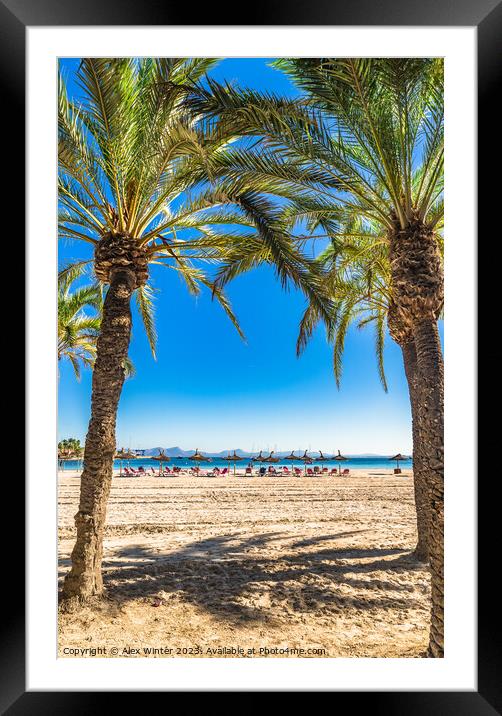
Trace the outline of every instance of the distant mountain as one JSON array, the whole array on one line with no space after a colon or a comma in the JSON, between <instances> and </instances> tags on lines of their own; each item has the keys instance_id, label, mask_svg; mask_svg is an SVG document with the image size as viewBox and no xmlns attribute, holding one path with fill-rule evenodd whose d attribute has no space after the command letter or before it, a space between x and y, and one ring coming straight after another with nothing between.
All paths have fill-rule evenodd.
<instances>
[{"instance_id":1,"label":"distant mountain","mask_svg":"<svg viewBox=\"0 0 502 716\"><path fill-rule=\"evenodd\" d=\"M143 452L144 456L151 456L158 455L160 451L164 450L164 453L170 457L174 457L179 456L187 457L193 454L194 450L188 450L190 451L183 450L179 447L161 448L163 447L155 447L153 448L145 449Z\"/></svg>"}]
</instances>

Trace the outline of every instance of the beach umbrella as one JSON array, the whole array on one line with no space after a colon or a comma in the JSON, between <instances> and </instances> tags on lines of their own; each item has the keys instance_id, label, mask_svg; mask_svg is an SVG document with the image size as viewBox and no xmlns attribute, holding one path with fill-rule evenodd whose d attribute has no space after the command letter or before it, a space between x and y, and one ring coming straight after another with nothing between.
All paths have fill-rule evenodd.
<instances>
[{"instance_id":1,"label":"beach umbrella","mask_svg":"<svg viewBox=\"0 0 502 716\"><path fill-rule=\"evenodd\" d=\"M221 458L222 460L227 462L229 463L233 461L233 456L229 453L228 455Z\"/></svg>"},{"instance_id":2,"label":"beach umbrella","mask_svg":"<svg viewBox=\"0 0 502 716\"><path fill-rule=\"evenodd\" d=\"M313 459L317 462L322 462L329 461L330 458L324 456L322 452L322 451L319 450L320 454L320 457Z\"/></svg>"},{"instance_id":3,"label":"beach umbrella","mask_svg":"<svg viewBox=\"0 0 502 716\"><path fill-rule=\"evenodd\" d=\"M188 459L192 461L201 462L211 462L211 458L207 457L203 455L198 452L197 448L194 454L195 455L189 456L189 458Z\"/></svg>"},{"instance_id":4,"label":"beach umbrella","mask_svg":"<svg viewBox=\"0 0 502 716\"><path fill-rule=\"evenodd\" d=\"M304 464L304 471L306 474L306 465L312 463L312 458L307 455L307 450L305 450L304 455L300 458L301 460Z\"/></svg>"},{"instance_id":5,"label":"beach umbrella","mask_svg":"<svg viewBox=\"0 0 502 716\"><path fill-rule=\"evenodd\" d=\"M408 457L403 455L400 453L398 453L398 454L390 458L389 459L393 461L395 460L396 462L396 466L399 470L399 461L403 461L409 459Z\"/></svg>"},{"instance_id":6,"label":"beach umbrella","mask_svg":"<svg viewBox=\"0 0 502 716\"><path fill-rule=\"evenodd\" d=\"M349 459L345 457L340 454L340 450L338 450L338 454L333 458L334 460L339 462L348 460ZM339 473L341 476L341 465L339 465Z\"/></svg>"},{"instance_id":7,"label":"beach umbrella","mask_svg":"<svg viewBox=\"0 0 502 716\"><path fill-rule=\"evenodd\" d=\"M264 461L264 457L262 455L262 451L260 450L259 454L255 457L250 459L255 462L259 462L261 463Z\"/></svg>"},{"instance_id":8,"label":"beach umbrella","mask_svg":"<svg viewBox=\"0 0 502 716\"><path fill-rule=\"evenodd\" d=\"M122 461L128 460L128 464L131 459L136 459L138 456L134 453L123 448L115 454L115 458L120 460L120 477L122 474Z\"/></svg>"},{"instance_id":9,"label":"beach umbrella","mask_svg":"<svg viewBox=\"0 0 502 716\"><path fill-rule=\"evenodd\" d=\"M122 447L122 449L117 451L114 457L115 459L119 459L120 461L120 470L119 475L122 476L122 471L123 463L125 452L125 451Z\"/></svg>"},{"instance_id":10,"label":"beach umbrella","mask_svg":"<svg viewBox=\"0 0 502 716\"><path fill-rule=\"evenodd\" d=\"M252 456L251 460L254 462L256 462L263 463L265 459L262 454L262 450L260 450L259 454L253 458Z\"/></svg>"},{"instance_id":11,"label":"beach umbrella","mask_svg":"<svg viewBox=\"0 0 502 716\"><path fill-rule=\"evenodd\" d=\"M235 475L235 463L244 459L236 454L235 449L234 452L232 456L230 456L231 459L233 463L234 473L234 477Z\"/></svg>"},{"instance_id":12,"label":"beach umbrella","mask_svg":"<svg viewBox=\"0 0 502 716\"><path fill-rule=\"evenodd\" d=\"M269 455L269 456L262 458L263 462L272 463L277 463L281 460L280 459L279 457L274 457L274 451L271 451Z\"/></svg>"},{"instance_id":13,"label":"beach umbrella","mask_svg":"<svg viewBox=\"0 0 502 716\"><path fill-rule=\"evenodd\" d=\"M162 464L165 463L169 462L170 458L165 454L163 449L159 451L159 455L154 456L150 459L154 460L159 461L159 475L162 470Z\"/></svg>"},{"instance_id":14,"label":"beach umbrella","mask_svg":"<svg viewBox=\"0 0 502 716\"><path fill-rule=\"evenodd\" d=\"M128 464L129 468L130 466L130 461L138 458L138 455L130 450L129 450L124 453L124 460L127 460Z\"/></svg>"},{"instance_id":15,"label":"beach umbrella","mask_svg":"<svg viewBox=\"0 0 502 716\"><path fill-rule=\"evenodd\" d=\"M302 458L299 456L294 455L294 451L292 451L291 454L285 457L284 458L285 461L301 461Z\"/></svg>"},{"instance_id":16,"label":"beach umbrella","mask_svg":"<svg viewBox=\"0 0 502 716\"><path fill-rule=\"evenodd\" d=\"M314 459L315 462L325 462L329 460L329 458L325 457L322 452L323 451L319 450L320 456Z\"/></svg>"},{"instance_id":17,"label":"beach umbrella","mask_svg":"<svg viewBox=\"0 0 502 716\"><path fill-rule=\"evenodd\" d=\"M300 456L296 456L293 451L290 454L290 455L284 457L284 460L288 460L292 461L296 460L297 461L301 460L301 458Z\"/></svg>"},{"instance_id":18,"label":"beach umbrella","mask_svg":"<svg viewBox=\"0 0 502 716\"><path fill-rule=\"evenodd\" d=\"M230 456L233 463L234 473L234 477L236 473L236 462L241 461L245 458L238 456L234 449L234 452L232 456Z\"/></svg>"}]
</instances>

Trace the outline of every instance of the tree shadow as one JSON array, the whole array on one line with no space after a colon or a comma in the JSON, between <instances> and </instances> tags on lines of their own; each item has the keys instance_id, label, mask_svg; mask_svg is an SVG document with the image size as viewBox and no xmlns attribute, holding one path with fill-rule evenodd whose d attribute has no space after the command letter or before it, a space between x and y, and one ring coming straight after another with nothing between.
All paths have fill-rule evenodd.
<instances>
[{"instance_id":1,"label":"tree shadow","mask_svg":"<svg viewBox=\"0 0 502 716\"><path fill-rule=\"evenodd\" d=\"M353 610L370 613L379 610L394 612L412 609L429 609L412 578L415 571L426 572L424 565L417 561L409 550L397 548L332 548L314 549L318 544L354 533L320 536L287 544L284 548L270 546L273 541L289 538L286 533L275 532L246 537L236 534L225 534L190 543L170 552L159 552L141 545L131 545L115 552L113 559L107 559L104 565L104 580L109 598L122 606L131 600L144 599L151 604L154 597L163 605L176 596L204 610L216 619L237 625L243 622L255 621L274 623L278 613L294 619L313 612L328 616ZM298 550L301 545L309 551Z\"/></svg>"}]
</instances>

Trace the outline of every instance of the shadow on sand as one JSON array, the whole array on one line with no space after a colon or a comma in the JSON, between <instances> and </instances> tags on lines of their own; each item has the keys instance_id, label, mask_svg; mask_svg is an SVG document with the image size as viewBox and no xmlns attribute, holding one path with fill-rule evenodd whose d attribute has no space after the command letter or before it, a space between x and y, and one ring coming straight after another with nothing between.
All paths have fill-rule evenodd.
<instances>
[{"instance_id":1,"label":"shadow on sand","mask_svg":"<svg viewBox=\"0 0 502 716\"><path fill-rule=\"evenodd\" d=\"M384 610L400 612L410 609L426 609L427 600L418 591L427 589L425 579L417 586L413 573L426 571L425 566L414 559L409 549L321 548L322 542L348 536L354 533L321 536L291 543L286 547L275 547L278 556L270 556L271 543L288 535L276 532L261 534L250 538L232 534L217 536L188 544L174 552L164 553L139 545L117 550L104 564L104 579L108 597L119 608L130 600L144 599L147 605L155 598L165 605L175 595L205 611L217 619L236 624L252 620L272 623L277 612L301 617L302 613L313 612L328 615L350 610L365 612Z\"/></svg>"}]
</instances>

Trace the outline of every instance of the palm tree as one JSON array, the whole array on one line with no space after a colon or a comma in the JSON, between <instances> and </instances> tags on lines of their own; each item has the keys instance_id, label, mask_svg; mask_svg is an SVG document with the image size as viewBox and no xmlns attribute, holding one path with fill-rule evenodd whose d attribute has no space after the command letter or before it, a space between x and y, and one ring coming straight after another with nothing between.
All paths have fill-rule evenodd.
<instances>
[{"instance_id":1,"label":"palm tree","mask_svg":"<svg viewBox=\"0 0 502 716\"><path fill-rule=\"evenodd\" d=\"M101 312L103 304L103 293L102 288L97 282L84 286L72 291L73 283L85 273L87 262L81 261L67 266L58 273L58 361L67 359L71 362L75 376L79 381L81 376L80 364L93 368L96 355L96 345L101 322ZM134 366L130 358L126 357L123 363L126 378L133 376L135 371ZM85 312L86 307L90 307L99 312L89 316Z\"/></svg>"},{"instance_id":2,"label":"palm tree","mask_svg":"<svg viewBox=\"0 0 502 716\"><path fill-rule=\"evenodd\" d=\"M443 656L443 361L436 322L443 308L443 269L436 228L443 213L443 62L439 59L352 59L277 59L274 66L286 72L305 95L296 103L273 96L209 82L209 89L199 86L193 91L192 106L219 119L222 133L229 122L240 132L258 137L258 144L241 155L238 179L235 157L228 172L235 180L257 186L266 182L271 192L281 196L291 217L331 239L355 218L378 225L388 247L391 298L387 314L391 333L401 346L410 346L410 363L415 355L417 380L409 378L415 386L413 396L420 429L420 450L413 449L424 457L431 514L430 557L432 580L432 610L429 655ZM241 270L238 255L234 254L235 267L228 265L219 275L220 286Z\"/></svg>"},{"instance_id":3,"label":"palm tree","mask_svg":"<svg viewBox=\"0 0 502 716\"><path fill-rule=\"evenodd\" d=\"M58 450L61 454L65 454L67 456L81 456L82 448L80 444L80 440L75 438L66 438L58 443Z\"/></svg>"},{"instance_id":4,"label":"palm tree","mask_svg":"<svg viewBox=\"0 0 502 716\"><path fill-rule=\"evenodd\" d=\"M202 121L184 102L190 88L216 60L202 58L152 59L87 59L81 61L76 77L82 93L79 103L71 100L61 79L59 99L59 237L86 242L92 249L94 274L106 288L92 380L91 414L85 446L79 508L76 518L77 536L72 555L72 566L63 583L63 599L71 604L103 593L101 566L106 508L111 484L117 409L124 379L124 361L127 356L131 331L131 299L134 294L153 351L156 337L149 266L156 263L176 271L194 294L208 286L242 336L240 328L221 286L213 282L203 266L225 255L227 246L260 248L264 256L277 256L278 271L303 285L311 300L322 308L325 300L318 277L312 280L309 261L294 248L266 199L257 192L219 183L218 156L235 137L233 129L227 133Z\"/></svg>"},{"instance_id":5,"label":"palm tree","mask_svg":"<svg viewBox=\"0 0 502 716\"><path fill-rule=\"evenodd\" d=\"M329 292L333 299L335 315L327 337L333 344L333 367L337 385L340 385L345 340L349 326L353 323L359 328L373 325L375 337L375 351L380 379L383 387L387 392L387 385L384 367L384 348L387 326L401 349L410 398L414 452L413 459L414 485L418 539L414 554L420 561L429 561L430 510L427 489L427 464L421 449L417 388L417 370L416 351L411 333L399 329L396 325L397 317L389 310L392 304L391 287L391 274L386 237L378 234L379 226L357 217L348 225L340 228L337 236L317 258L326 270ZM314 305L308 305L301 321L297 345L297 355L302 353L315 328L322 319ZM443 225L442 219L437 225L438 233ZM442 241L439 247L442 253Z\"/></svg>"},{"instance_id":6,"label":"palm tree","mask_svg":"<svg viewBox=\"0 0 502 716\"><path fill-rule=\"evenodd\" d=\"M76 264L59 272L58 277L58 361L67 359L71 362L76 378L80 380L81 370L81 364L92 368L96 353L96 342L99 331L100 321L99 313L88 315L85 310L88 306L99 312L102 307L102 295L99 286L95 283L91 285L86 285L72 291L72 284L84 273L84 266Z\"/></svg>"}]
</instances>

